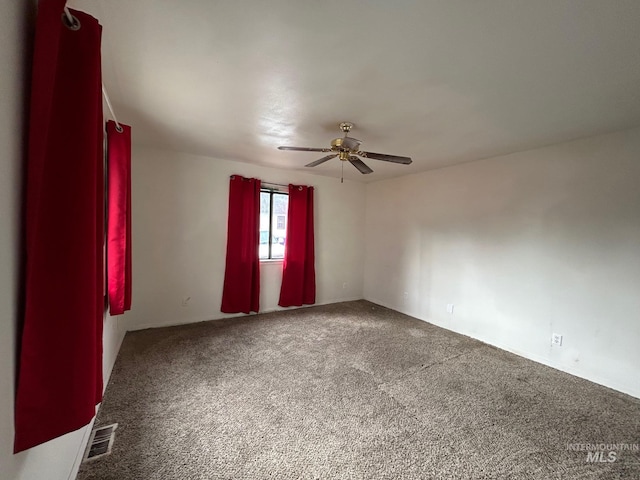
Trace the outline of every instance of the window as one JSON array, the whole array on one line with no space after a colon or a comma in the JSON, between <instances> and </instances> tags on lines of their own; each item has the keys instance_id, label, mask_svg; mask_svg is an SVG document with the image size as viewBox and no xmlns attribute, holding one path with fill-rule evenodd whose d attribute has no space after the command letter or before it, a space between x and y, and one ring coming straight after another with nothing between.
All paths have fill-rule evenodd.
<instances>
[{"instance_id":1,"label":"window","mask_svg":"<svg viewBox=\"0 0 640 480\"><path fill-rule=\"evenodd\" d=\"M288 205L288 194L276 190L264 189L260 193L260 234L259 257L261 260L274 259L280 259L284 258L284 248L286 236L286 232Z\"/></svg>"}]
</instances>

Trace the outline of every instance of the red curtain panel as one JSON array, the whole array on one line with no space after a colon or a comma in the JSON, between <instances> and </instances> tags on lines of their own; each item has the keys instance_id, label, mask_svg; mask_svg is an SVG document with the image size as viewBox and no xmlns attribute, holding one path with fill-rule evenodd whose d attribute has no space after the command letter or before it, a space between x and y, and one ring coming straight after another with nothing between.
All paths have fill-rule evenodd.
<instances>
[{"instance_id":1,"label":"red curtain panel","mask_svg":"<svg viewBox=\"0 0 640 480\"><path fill-rule=\"evenodd\" d=\"M114 121L107 121L107 129L108 200L107 254L107 278L110 315L119 315L131 309L131 181L130 175L131 169L131 127L121 124L119 128Z\"/></svg>"},{"instance_id":2,"label":"red curtain panel","mask_svg":"<svg viewBox=\"0 0 640 480\"><path fill-rule=\"evenodd\" d=\"M260 191L261 180L233 175L230 180L226 265L221 310L226 313L248 313L252 311L259 312L260 273L259 248Z\"/></svg>"},{"instance_id":3,"label":"red curtain panel","mask_svg":"<svg viewBox=\"0 0 640 480\"><path fill-rule=\"evenodd\" d=\"M100 51L101 27L95 18L83 13L71 11L79 21L79 29L73 30L64 25L61 19L65 0L41 0L39 4L33 62L26 189L25 301L15 411L15 434L14 451L19 452L79 428L89 423L102 396L103 251L104 226L103 130Z\"/></svg>"},{"instance_id":4,"label":"red curtain panel","mask_svg":"<svg viewBox=\"0 0 640 480\"><path fill-rule=\"evenodd\" d=\"M279 301L279 305L285 307L315 303L316 290L315 275L314 240L314 187L289 185L289 199L287 233L283 266L283 275Z\"/></svg>"}]
</instances>

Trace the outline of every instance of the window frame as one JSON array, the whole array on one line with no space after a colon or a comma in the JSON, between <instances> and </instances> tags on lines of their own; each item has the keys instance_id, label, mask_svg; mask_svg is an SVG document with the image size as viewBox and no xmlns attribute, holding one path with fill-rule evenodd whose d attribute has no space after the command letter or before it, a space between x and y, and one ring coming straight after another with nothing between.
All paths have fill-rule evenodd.
<instances>
[{"instance_id":1,"label":"window frame","mask_svg":"<svg viewBox=\"0 0 640 480\"><path fill-rule=\"evenodd\" d=\"M269 194L269 219L268 242L268 256L265 258L258 257L260 262L283 262L284 257L273 258L273 233L275 225L273 209L274 205L274 194L284 195L289 197L288 189L282 189L278 188L261 186L260 193L265 193ZM286 229L286 227L288 212L283 215Z\"/></svg>"}]
</instances>

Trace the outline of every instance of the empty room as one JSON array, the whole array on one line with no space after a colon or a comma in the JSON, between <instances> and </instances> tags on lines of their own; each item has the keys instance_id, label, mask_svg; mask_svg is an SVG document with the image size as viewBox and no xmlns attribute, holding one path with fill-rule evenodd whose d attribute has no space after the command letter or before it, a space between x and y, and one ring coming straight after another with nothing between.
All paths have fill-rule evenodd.
<instances>
[{"instance_id":1,"label":"empty room","mask_svg":"<svg viewBox=\"0 0 640 480\"><path fill-rule=\"evenodd\" d=\"M635 0L317 1L21 0L0 5L0 263L0 480L349 479L640 479L640 2Z\"/></svg>"}]
</instances>

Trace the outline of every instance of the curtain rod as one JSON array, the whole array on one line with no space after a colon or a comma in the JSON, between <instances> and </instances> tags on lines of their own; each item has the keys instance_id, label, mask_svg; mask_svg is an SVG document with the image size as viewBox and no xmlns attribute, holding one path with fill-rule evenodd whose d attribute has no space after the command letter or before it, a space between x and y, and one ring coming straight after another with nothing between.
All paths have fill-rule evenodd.
<instances>
[{"instance_id":1,"label":"curtain rod","mask_svg":"<svg viewBox=\"0 0 640 480\"><path fill-rule=\"evenodd\" d=\"M262 185L271 186L283 187L288 189L289 185L279 184L280 183L265 182L261 182ZM303 186L299 184L298 188L299 190L303 190ZM312 188L314 187L309 187Z\"/></svg>"},{"instance_id":2,"label":"curtain rod","mask_svg":"<svg viewBox=\"0 0 640 480\"><path fill-rule=\"evenodd\" d=\"M273 182L261 181L261 185L273 186L280 187L288 188L289 186L289 184L282 184ZM237 175L231 175L230 178L232 179ZM302 190L303 186L299 186L299 189ZM314 187L310 186L308 187L312 188Z\"/></svg>"},{"instance_id":3,"label":"curtain rod","mask_svg":"<svg viewBox=\"0 0 640 480\"><path fill-rule=\"evenodd\" d=\"M272 182L268 182L264 181L260 183L263 185L268 185L282 187L288 188L288 184L281 184Z\"/></svg>"},{"instance_id":4,"label":"curtain rod","mask_svg":"<svg viewBox=\"0 0 640 480\"><path fill-rule=\"evenodd\" d=\"M110 101L108 94L104 85L103 83L102 86L102 90L103 96L110 111L116 125L116 129L119 133L123 133L123 129L118 121L113 108Z\"/></svg>"},{"instance_id":5,"label":"curtain rod","mask_svg":"<svg viewBox=\"0 0 640 480\"><path fill-rule=\"evenodd\" d=\"M70 25L72 25L75 23L75 19L74 18L70 12L67 6L65 4L64 9L64 13Z\"/></svg>"},{"instance_id":6,"label":"curtain rod","mask_svg":"<svg viewBox=\"0 0 640 480\"><path fill-rule=\"evenodd\" d=\"M266 185L282 187L288 188L288 184L280 184L278 183L261 181L261 185ZM235 175L231 175L230 178L232 179L237 176Z\"/></svg>"},{"instance_id":7,"label":"curtain rod","mask_svg":"<svg viewBox=\"0 0 640 480\"><path fill-rule=\"evenodd\" d=\"M109 110L110 111L116 125L116 129L119 133L123 133L123 129L118 121L113 108L110 101L108 94L104 85L102 82L102 93ZM74 30L80 28L80 24L78 20L71 13L68 7L65 5L63 8L64 14L70 26L75 26Z\"/></svg>"}]
</instances>

